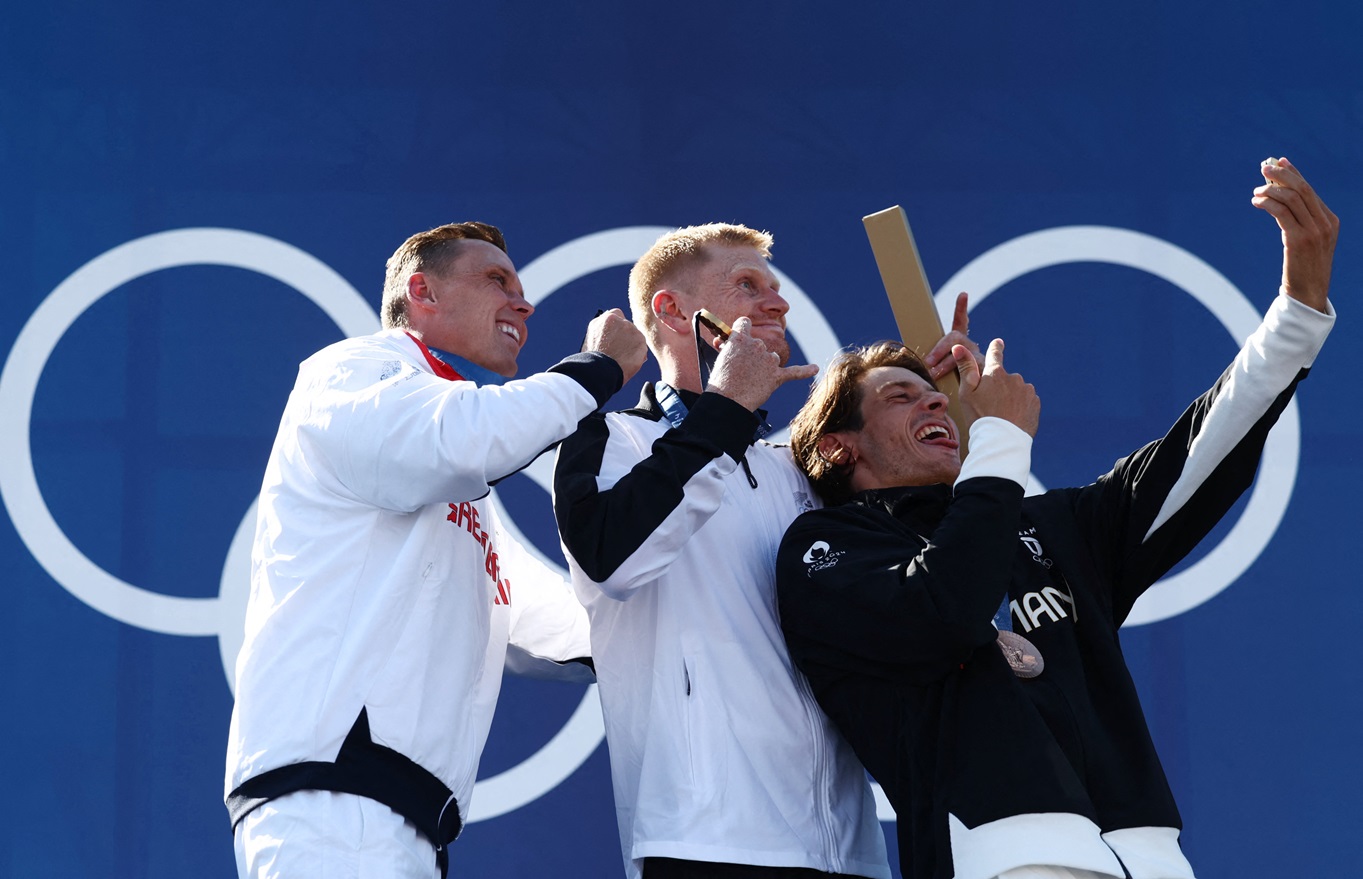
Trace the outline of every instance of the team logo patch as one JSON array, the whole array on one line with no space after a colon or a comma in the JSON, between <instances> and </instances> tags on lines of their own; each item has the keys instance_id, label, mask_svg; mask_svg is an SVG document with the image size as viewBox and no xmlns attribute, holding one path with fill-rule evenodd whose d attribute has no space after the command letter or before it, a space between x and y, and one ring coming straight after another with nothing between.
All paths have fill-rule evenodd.
<instances>
[{"instance_id":1,"label":"team logo patch","mask_svg":"<svg viewBox=\"0 0 1363 879\"><path fill-rule=\"evenodd\" d=\"M825 558L829 554L830 546L826 541L816 541L806 552L803 559L807 564L812 564Z\"/></svg>"},{"instance_id":2,"label":"team logo patch","mask_svg":"<svg viewBox=\"0 0 1363 879\"><path fill-rule=\"evenodd\" d=\"M1048 557L1036 534L1036 529L1032 527L1019 531L1019 539L1033 560L1047 570L1047 578L1051 583L1009 602L1010 613L1024 631L1029 633L1048 622L1057 623L1064 619L1070 619L1074 625L1078 623L1078 611L1073 591L1064 577L1055 566L1054 561Z\"/></svg>"},{"instance_id":3,"label":"team logo patch","mask_svg":"<svg viewBox=\"0 0 1363 879\"><path fill-rule=\"evenodd\" d=\"M1019 538L1031 555L1034 561L1048 569L1054 565L1053 560L1045 556L1045 552L1039 540L1035 536L1036 528L1030 528L1024 531L1019 532Z\"/></svg>"},{"instance_id":4,"label":"team logo patch","mask_svg":"<svg viewBox=\"0 0 1363 879\"><path fill-rule=\"evenodd\" d=\"M807 566L807 575L814 572L830 568L837 564L844 551L834 551L826 541L819 540L814 542L802 557Z\"/></svg>"},{"instance_id":5,"label":"team logo patch","mask_svg":"<svg viewBox=\"0 0 1363 879\"><path fill-rule=\"evenodd\" d=\"M380 378L381 381L386 380L399 373L402 366L401 361L384 361Z\"/></svg>"}]
</instances>

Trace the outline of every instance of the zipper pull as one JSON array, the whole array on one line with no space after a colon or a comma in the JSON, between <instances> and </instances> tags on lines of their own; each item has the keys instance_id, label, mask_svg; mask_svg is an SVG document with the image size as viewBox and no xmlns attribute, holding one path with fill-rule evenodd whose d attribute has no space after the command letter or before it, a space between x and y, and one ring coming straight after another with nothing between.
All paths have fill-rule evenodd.
<instances>
[{"instance_id":1,"label":"zipper pull","mask_svg":"<svg viewBox=\"0 0 1363 879\"><path fill-rule=\"evenodd\" d=\"M758 483L754 476L746 459L746 454L740 460L750 486L754 490L758 488Z\"/></svg>"}]
</instances>

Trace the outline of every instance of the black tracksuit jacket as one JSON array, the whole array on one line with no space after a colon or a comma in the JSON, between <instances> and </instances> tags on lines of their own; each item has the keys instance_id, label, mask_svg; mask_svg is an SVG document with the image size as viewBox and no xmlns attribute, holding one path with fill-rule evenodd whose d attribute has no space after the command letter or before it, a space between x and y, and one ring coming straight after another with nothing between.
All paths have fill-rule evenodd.
<instances>
[{"instance_id":1,"label":"black tracksuit jacket","mask_svg":"<svg viewBox=\"0 0 1363 879\"><path fill-rule=\"evenodd\" d=\"M1213 387L1191 405L1164 437L1134 452L1089 486L1054 490L1028 499L1014 480L985 475L946 485L866 491L846 505L803 513L789 528L778 554L778 607L792 658L809 679L818 700L885 791L898 816L901 869L905 877L982 879L1019 865L1052 864L1130 874L1137 879L1193 875L1178 847L1179 814L1153 745L1122 652L1117 631L1139 596L1196 546L1252 481L1267 432L1286 405L1323 337L1304 354L1291 331L1296 313L1279 302L1264 326L1286 324L1290 344L1261 328L1268 355L1249 345ZM1034 643L1046 662L1042 675L1026 681L1014 675L997 646L993 618L1007 595L1013 630Z\"/></svg>"}]
</instances>

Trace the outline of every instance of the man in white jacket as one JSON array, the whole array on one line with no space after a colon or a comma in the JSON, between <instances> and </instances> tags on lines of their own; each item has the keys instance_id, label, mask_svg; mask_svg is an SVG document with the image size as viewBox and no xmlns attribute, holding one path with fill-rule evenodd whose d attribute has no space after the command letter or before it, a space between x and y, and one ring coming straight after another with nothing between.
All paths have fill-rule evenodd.
<instances>
[{"instance_id":1,"label":"man in white jacket","mask_svg":"<svg viewBox=\"0 0 1363 879\"><path fill-rule=\"evenodd\" d=\"M890 877L883 837L864 770L819 708L804 678L793 668L779 629L774 596L774 554L784 529L816 499L786 448L762 441L760 407L783 382L811 378L816 366L787 366L786 304L769 261L770 235L742 226L711 223L662 235L629 276L632 313L659 362L663 382L647 386L636 409L589 417L560 448L553 485L556 517L577 593L588 608L624 858L628 879L812 879L817 876ZM702 307L732 329L717 356L715 336L694 320ZM950 342L965 342L963 309L954 332L934 352L933 364L950 362Z\"/></svg>"},{"instance_id":2,"label":"man in white jacket","mask_svg":"<svg viewBox=\"0 0 1363 879\"><path fill-rule=\"evenodd\" d=\"M480 223L457 223L420 233L403 244L389 261L382 306L383 332L330 345L301 364L264 476L252 562L252 583L226 762L226 801L233 820L238 868L241 877L433 877L447 870L446 848L462 827L500 684L508 642L532 661L565 662L589 656L586 617L561 579L538 563L503 530L487 498L492 484L528 464L600 406L637 371L647 353L642 337L617 310L591 322L583 352L527 379L512 381L531 312L499 229Z\"/></svg>"}]
</instances>

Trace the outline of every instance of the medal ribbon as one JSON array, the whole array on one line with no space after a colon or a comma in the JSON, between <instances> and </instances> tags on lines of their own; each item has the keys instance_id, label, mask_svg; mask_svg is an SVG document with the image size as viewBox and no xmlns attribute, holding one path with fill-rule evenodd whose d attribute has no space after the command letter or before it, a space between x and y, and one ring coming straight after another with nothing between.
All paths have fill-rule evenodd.
<instances>
[{"instance_id":1,"label":"medal ribbon","mask_svg":"<svg viewBox=\"0 0 1363 879\"><path fill-rule=\"evenodd\" d=\"M1000 606L993 618L994 626L1000 631L1012 631L1011 610L1008 597L1006 594Z\"/></svg>"},{"instance_id":2,"label":"medal ribbon","mask_svg":"<svg viewBox=\"0 0 1363 879\"><path fill-rule=\"evenodd\" d=\"M508 381L508 377L503 376L452 353L436 348L428 346L429 353L452 369L465 380L473 381L477 386L494 385L499 386Z\"/></svg>"},{"instance_id":3,"label":"medal ribbon","mask_svg":"<svg viewBox=\"0 0 1363 879\"><path fill-rule=\"evenodd\" d=\"M689 410L677 391L665 382L657 382L656 387L656 394L659 405L670 424L675 428L679 429ZM773 428L766 420L766 410L758 409L755 413L758 417L760 422L753 436L753 442L762 439L771 432Z\"/></svg>"},{"instance_id":4,"label":"medal ribbon","mask_svg":"<svg viewBox=\"0 0 1363 879\"><path fill-rule=\"evenodd\" d=\"M427 345L410 332L406 334L416 343L434 372L443 378L456 381L465 380L474 382L479 387L486 385L502 385L509 379L453 353Z\"/></svg>"}]
</instances>

